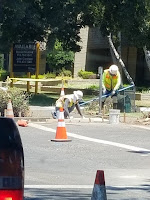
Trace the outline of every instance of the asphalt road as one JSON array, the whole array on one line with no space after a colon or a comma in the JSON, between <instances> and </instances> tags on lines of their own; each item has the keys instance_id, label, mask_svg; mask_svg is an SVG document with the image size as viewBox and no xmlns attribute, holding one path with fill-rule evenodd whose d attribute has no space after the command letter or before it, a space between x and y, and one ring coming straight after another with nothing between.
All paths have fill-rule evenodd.
<instances>
[{"instance_id":1,"label":"asphalt road","mask_svg":"<svg viewBox=\"0 0 150 200\"><path fill-rule=\"evenodd\" d=\"M53 142L50 140L55 138L57 125L57 121L52 120L50 123L30 123L28 127L19 127L24 149L25 159L25 200L65 199L90 200L97 170L104 170L107 195L107 200L150 200L150 127L140 128L136 126L120 124L111 125L106 122L104 123L66 123L67 135L73 141L69 142Z\"/></svg>"}]
</instances>

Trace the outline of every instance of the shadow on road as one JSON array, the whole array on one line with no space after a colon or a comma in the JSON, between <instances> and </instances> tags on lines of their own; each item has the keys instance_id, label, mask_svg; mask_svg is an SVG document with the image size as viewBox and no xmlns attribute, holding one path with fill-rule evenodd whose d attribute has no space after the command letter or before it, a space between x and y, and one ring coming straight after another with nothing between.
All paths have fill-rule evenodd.
<instances>
[{"instance_id":1,"label":"shadow on road","mask_svg":"<svg viewBox=\"0 0 150 200\"><path fill-rule=\"evenodd\" d=\"M25 189L25 196L24 200L72 200L70 199L79 200L91 200L92 189ZM150 184L146 184L138 186L132 187L125 186L127 187L116 187L108 186L106 187L107 197L108 200L149 200L150 192ZM149 180L146 181L149 182Z\"/></svg>"},{"instance_id":2,"label":"shadow on road","mask_svg":"<svg viewBox=\"0 0 150 200\"><path fill-rule=\"evenodd\" d=\"M129 153L133 153L144 154L150 154L150 151L128 151Z\"/></svg>"},{"instance_id":3,"label":"shadow on road","mask_svg":"<svg viewBox=\"0 0 150 200\"><path fill-rule=\"evenodd\" d=\"M24 200L69 200L73 199L78 200L86 200L91 198L91 191L90 189L90 193L88 193L86 189L86 192L82 192L76 189L77 190L71 190L73 189L68 190L64 189L25 189L25 191Z\"/></svg>"}]
</instances>

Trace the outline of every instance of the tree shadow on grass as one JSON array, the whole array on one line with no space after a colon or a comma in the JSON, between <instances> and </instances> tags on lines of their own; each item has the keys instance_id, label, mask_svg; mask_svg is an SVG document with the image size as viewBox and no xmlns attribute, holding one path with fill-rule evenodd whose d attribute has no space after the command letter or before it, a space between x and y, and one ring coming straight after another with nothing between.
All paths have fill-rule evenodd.
<instances>
[{"instance_id":1,"label":"tree shadow on grass","mask_svg":"<svg viewBox=\"0 0 150 200\"><path fill-rule=\"evenodd\" d=\"M58 99L59 95L49 94L38 94L36 95L32 95L29 101L29 104L32 106L50 106L55 105L56 100Z\"/></svg>"}]
</instances>

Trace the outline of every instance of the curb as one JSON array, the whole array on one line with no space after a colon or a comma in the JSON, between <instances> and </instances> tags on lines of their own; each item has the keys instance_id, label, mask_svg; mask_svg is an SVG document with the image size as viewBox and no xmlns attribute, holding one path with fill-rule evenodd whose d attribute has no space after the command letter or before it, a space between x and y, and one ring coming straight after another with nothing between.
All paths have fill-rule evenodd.
<instances>
[{"instance_id":1,"label":"curb","mask_svg":"<svg viewBox=\"0 0 150 200\"><path fill-rule=\"evenodd\" d=\"M99 118L83 118L85 119L79 118L75 118L71 119L65 119L65 123L78 123L76 122L86 123L99 122L97 123L102 122L106 122L110 121L105 119ZM27 120L29 122L56 122L59 120L55 119L54 119L46 117L40 117L42 118L36 117L14 117L14 120L17 121L23 119L23 120Z\"/></svg>"}]
</instances>

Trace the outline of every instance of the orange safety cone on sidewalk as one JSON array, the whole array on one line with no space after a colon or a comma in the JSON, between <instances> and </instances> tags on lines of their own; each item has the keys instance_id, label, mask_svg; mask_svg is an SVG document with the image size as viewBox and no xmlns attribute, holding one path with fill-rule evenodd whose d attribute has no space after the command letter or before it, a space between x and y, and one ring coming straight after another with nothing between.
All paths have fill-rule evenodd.
<instances>
[{"instance_id":1,"label":"orange safety cone on sidewalk","mask_svg":"<svg viewBox=\"0 0 150 200\"><path fill-rule=\"evenodd\" d=\"M60 96L64 96L65 94L63 84L62 86Z\"/></svg>"},{"instance_id":2,"label":"orange safety cone on sidewalk","mask_svg":"<svg viewBox=\"0 0 150 200\"><path fill-rule=\"evenodd\" d=\"M6 117L10 118L14 118L13 107L12 106L11 99L9 99L7 106L6 113Z\"/></svg>"},{"instance_id":3,"label":"orange safety cone on sidewalk","mask_svg":"<svg viewBox=\"0 0 150 200\"><path fill-rule=\"evenodd\" d=\"M107 200L106 191L105 184L104 171L102 170L97 170L97 172L96 176L93 190L91 200Z\"/></svg>"},{"instance_id":4,"label":"orange safety cone on sidewalk","mask_svg":"<svg viewBox=\"0 0 150 200\"><path fill-rule=\"evenodd\" d=\"M65 95L64 88L64 80L62 78L62 86L60 96L64 96Z\"/></svg>"},{"instance_id":5,"label":"orange safety cone on sidewalk","mask_svg":"<svg viewBox=\"0 0 150 200\"><path fill-rule=\"evenodd\" d=\"M72 140L68 139L66 131L65 123L64 118L64 111L62 107L59 109L59 112L58 123L57 127L55 139L50 140L52 141L59 142L65 142L70 141Z\"/></svg>"},{"instance_id":6,"label":"orange safety cone on sidewalk","mask_svg":"<svg viewBox=\"0 0 150 200\"><path fill-rule=\"evenodd\" d=\"M61 92L60 96L64 96L65 95L64 91L64 87L61 88Z\"/></svg>"}]
</instances>

